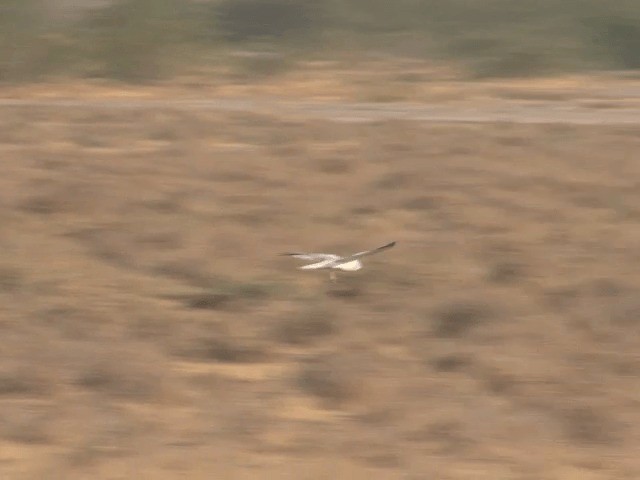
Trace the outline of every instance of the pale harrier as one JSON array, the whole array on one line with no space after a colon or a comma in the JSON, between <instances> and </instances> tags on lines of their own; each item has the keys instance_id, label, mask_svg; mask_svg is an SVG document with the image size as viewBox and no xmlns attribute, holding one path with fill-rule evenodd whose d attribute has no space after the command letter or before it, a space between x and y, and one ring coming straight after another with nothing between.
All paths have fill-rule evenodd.
<instances>
[{"instance_id":1,"label":"pale harrier","mask_svg":"<svg viewBox=\"0 0 640 480\"><path fill-rule=\"evenodd\" d=\"M282 253L281 255L294 257L302 260L313 261L314 263L308 264L298 268L305 270L330 269L330 280L335 282L335 272L332 270L355 271L360 270L363 265L359 259L362 257L375 254L392 247L397 243L395 241L374 249L360 252L344 257L335 254L319 253Z\"/></svg>"}]
</instances>

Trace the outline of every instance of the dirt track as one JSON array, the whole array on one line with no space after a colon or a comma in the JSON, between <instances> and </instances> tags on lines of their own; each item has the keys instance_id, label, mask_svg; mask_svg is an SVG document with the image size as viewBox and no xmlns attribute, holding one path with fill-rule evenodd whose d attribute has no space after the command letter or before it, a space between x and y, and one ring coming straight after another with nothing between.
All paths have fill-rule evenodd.
<instances>
[{"instance_id":1,"label":"dirt track","mask_svg":"<svg viewBox=\"0 0 640 480\"><path fill-rule=\"evenodd\" d=\"M316 118L344 122L364 122L397 119L437 123L480 123L501 122L543 124L553 123L583 125L594 125L639 124L640 108L625 107L615 103L595 103L591 107L569 102L538 101L532 102L500 102L480 103L473 106L419 105L408 103L336 102L325 101L321 102L289 101L263 97L237 98L220 97L215 99L181 100L50 100L0 99L0 107L43 108L99 109L120 111L133 110L165 109L244 112L293 116L300 118Z\"/></svg>"},{"instance_id":2,"label":"dirt track","mask_svg":"<svg viewBox=\"0 0 640 480\"><path fill-rule=\"evenodd\" d=\"M616 118L619 125L590 125L585 113L558 109L537 125L533 106L520 125L498 107L485 111L385 106L268 106L251 113L242 105L139 104L51 102L47 105L4 105L0 117L0 477L15 479L121 478L462 479L583 480L640 478L640 332L639 315L640 125L628 123L628 109L596 109L599 120ZM397 239L398 247L366 262L366 268L331 288L324 277L298 271L275 253L299 248L349 252ZM367 118L376 122L335 122Z\"/></svg>"}]
</instances>

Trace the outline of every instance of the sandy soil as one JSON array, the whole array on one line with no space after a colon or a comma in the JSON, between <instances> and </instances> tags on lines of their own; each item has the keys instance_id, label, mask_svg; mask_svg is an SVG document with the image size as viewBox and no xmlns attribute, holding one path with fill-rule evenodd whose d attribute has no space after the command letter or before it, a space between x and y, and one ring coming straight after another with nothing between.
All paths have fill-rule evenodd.
<instances>
[{"instance_id":1,"label":"sandy soil","mask_svg":"<svg viewBox=\"0 0 640 480\"><path fill-rule=\"evenodd\" d=\"M510 123L456 124L385 120L363 124L265 114L140 107L129 110L4 106L0 111L0 478L191 479L466 479L640 479L640 419L639 174L640 126L519 125ZM349 253L392 240L398 241L396 248L367 261L366 268L330 287L325 275L298 271L294 261L276 256L279 251L306 249Z\"/></svg>"}]
</instances>

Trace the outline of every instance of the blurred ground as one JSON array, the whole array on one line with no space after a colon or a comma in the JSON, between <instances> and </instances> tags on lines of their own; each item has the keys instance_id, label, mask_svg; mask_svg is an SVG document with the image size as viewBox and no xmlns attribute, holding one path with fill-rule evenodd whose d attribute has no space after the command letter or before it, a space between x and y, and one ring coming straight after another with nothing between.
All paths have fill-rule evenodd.
<instances>
[{"instance_id":1,"label":"blurred ground","mask_svg":"<svg viewBox=\"0 0 640 480\"><path fill-rule=\"evenodd\" d=\"M640 475L640 379L638 274L640 125L596 125L491 123L429 123L398 119L346 123L279 112L236 112L140 105L131 108L26 106L3 106L0 110L0 352L0 477L14 479L98 478L485 479L637 479ZM367 262L365 269L329 288L325 275L299 271L277 252L298 249L351 252L397 239L396 248ZM572 99L593 106L594 116L605 119L613 104L583 93ZM502 87L537 97L545 83L526 88L513 84ZM72 87L51 97L74 98ZM624 97L607 100L627 109Z\"/></svg>"},{"instance_id":2,"label":"blurred ground","mask_svg":"<svg viewBox=\"0 0 640 480\"><path fill-rule=\"evenodd\" d=\"M348 57L344 60L299 62L297 66L273 75L259 75L254 68L242 75L234 68L222 66L206 75L182 76L140 85L115 82L102 79L63 79L37 83L19 83L2 85L1 95L2 99L47 100L127 100L131 101L152 100L202 100L226 98L246 98L252 101L261 97L296 101L388 103L403 102L431 105L478 105L486 108L498 102L518 102L528 104L546 102L598 109L617 108L640 108L640 74L631 72L609 72L529 78L508 78L464 80L456 69L432 64L422 60L400 59L385 56L377 60Z\"/></svg>"}]
</instances>

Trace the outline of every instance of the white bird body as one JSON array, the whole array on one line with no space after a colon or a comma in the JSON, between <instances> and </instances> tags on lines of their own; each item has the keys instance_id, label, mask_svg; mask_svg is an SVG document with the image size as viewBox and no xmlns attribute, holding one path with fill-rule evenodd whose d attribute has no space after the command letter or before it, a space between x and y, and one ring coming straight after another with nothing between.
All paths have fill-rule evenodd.
<instances>
[{"instance_id":1,"label":"white bird body","mask_svg":"<svg viewBox=\"0 0 640 480\"><path fill-rule=\"evenodd\" d=\"M347 271L356 271L361 269L363 265L359 259L362 257L375 254L394 246L396 242L395 241L374 249L360 252L344 257L335 254L317 253L284 253L280 255L295 257L302 260L314 261L316 262L298 267L303 270L312 270L327 269ZM329 278L334 279L333 272Z\"/></svg>"},{"instance_id":2,"label":"white bird body","mask_svg":"<svg viewBox=\"0 0 640 480\"><path fill-rule=\"evenodd\" d=\"M362 268L362 264L359 260L355 260L344 263L338 263L338 260L326 260L300 267L298 268L304 270L327 269L329 268L333 269L337 269L345 271L356 271Z\"/></svg>"}]
</instances>

